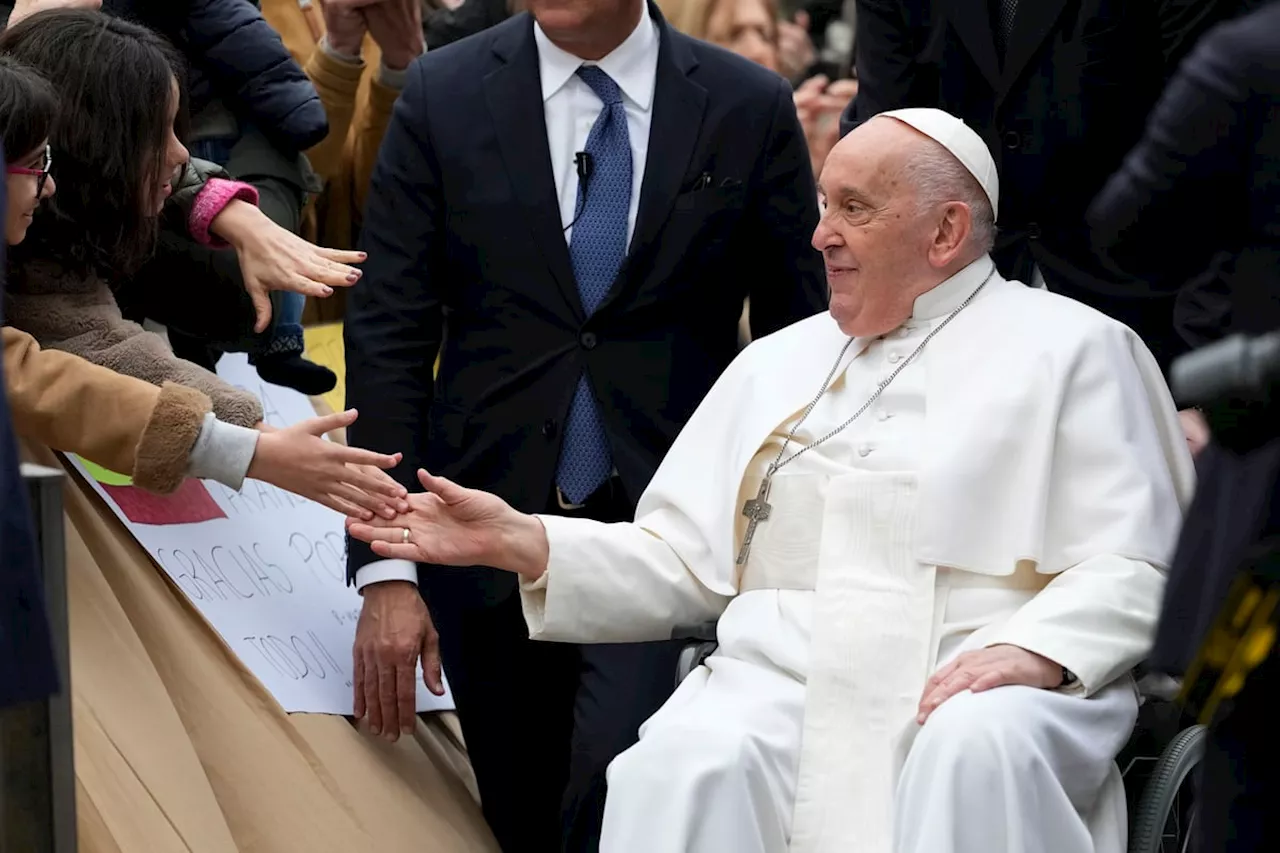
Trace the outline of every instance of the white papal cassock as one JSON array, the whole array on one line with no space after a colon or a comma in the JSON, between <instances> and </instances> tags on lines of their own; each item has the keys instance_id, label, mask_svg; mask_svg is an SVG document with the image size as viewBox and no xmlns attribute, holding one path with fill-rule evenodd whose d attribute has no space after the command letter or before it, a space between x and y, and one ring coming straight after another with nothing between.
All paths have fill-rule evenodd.
<instances>
[{"instance_id":1,"label":"white papal cassock","mask_svg":"<svg viewBox=\"0 0 1280 853\"><path fill-rule=\"evenodd\" d=\"M851 427L779 471L771 490L772 516L759 525L745 572L734 565L746 522L739 512L847 340L828 314L811 318L751 345L722 377L681 434L639 503L636 523L619 525L546 517L551 563L542 580L522 588L526 619L535 638L581 642L663 640L675 625L719 618L719 649L645 726L639 743L611 764L602 851L617 853L1122 853L1125 843L1123 790L1113 759L1132 731L1138 700L1128 672L1145 654L1156 619L1165 568L1192 485L1192 467L1171 400L1153 359L1130 330L1077 303L996 276ZM830 388L797 435L792 452L840 426L993 268L985 257L917 300L911 321L882 339L854 341ZM1014 686L956 696L919 728L914 713L929 674L960 652L996 644L1018 645L1063 664L1080 678L1076 687L1055 692Z\"/></svg>"}]
</instances>

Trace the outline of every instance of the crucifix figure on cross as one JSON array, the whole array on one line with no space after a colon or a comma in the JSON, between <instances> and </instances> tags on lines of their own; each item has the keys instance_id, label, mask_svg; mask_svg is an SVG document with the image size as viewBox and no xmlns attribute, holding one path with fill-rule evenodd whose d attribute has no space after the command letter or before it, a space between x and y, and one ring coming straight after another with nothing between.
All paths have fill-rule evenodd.
<instances>
[{"instance_id":1,"label":"crucifix figure on cross","mask_svg":"<svg viewBox=\"0 0 1280 853\"><path fill-rule=\"evenodd\" d=\"M743 539L742 545L735 563L740 566L746 563L751 545L757 526L760 522L768 520L772 508L767 499L771 483L772 469L762 480L756 497L746 501L741 514L750 520Z\"/></svg>"}]
</instances>

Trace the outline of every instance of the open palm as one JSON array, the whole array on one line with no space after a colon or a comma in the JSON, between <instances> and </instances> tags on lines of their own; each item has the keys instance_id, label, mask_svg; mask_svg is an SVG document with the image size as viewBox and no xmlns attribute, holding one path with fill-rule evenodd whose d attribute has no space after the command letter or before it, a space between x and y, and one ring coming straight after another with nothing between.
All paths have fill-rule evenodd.
<instances>
[{"instance_id":1,"label":"open palm","mask_svg":"<svg viewBox=\"0 0 1280 853\"><path fill-rule=\"evenodd\" d=\"M367 522L348 521L348 529L353 538L370 543L373 551L380 557L452 566L492 565L501 545L502 523L514 513L513 509L499 497L486 492L464 488L445 479L420 470L417 475L426 492L409 496L410 510L393 519L377 518ZM406 529L410 533L406 543L404 534Z\"/></svg>"}]
</instances>

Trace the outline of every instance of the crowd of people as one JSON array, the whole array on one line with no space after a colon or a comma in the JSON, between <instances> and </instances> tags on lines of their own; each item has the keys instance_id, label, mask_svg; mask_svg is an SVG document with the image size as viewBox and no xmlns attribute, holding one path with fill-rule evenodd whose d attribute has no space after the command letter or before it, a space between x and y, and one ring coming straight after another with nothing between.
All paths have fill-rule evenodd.
<instances>
[{"instance_id":1,"label":"crowd of people","mask_svg":"<svg viewBox=\"0 0 1280 853\"><path fill-rule=\"evenodd\" d=\"M1176 408L1165 377L1180 355L1233 334L1280 329L1279 3L1262 0L864 0L779 6L774 0L183 0L17 0L0 37L0 136L6 164L2 427L20 439L85 456L161 494L196 476L237 488L253 477L328 506L347 517L349 581L364 597L353 650L355 716L389 741L413 727L416 667L436 694L450 681L485 817L502 851L1123 853L1125 794L1115 761L1138 717L1132 670L1149 658L1176 675L1188 666L1242 559L1271 537L1275 447L1244 460L1214 445L1202 414ZM1267 812L1274 761L1244 755L1265 722L1257 687L1227 706L1206 762L1199 850L1263 850L1280 836ZM3 433L1 697L10 702L55 690L12 440ZM342 305L348 409L278 430L264 423L261 401L216 376L223 352L246 352L262 379L319 396L338 378L306 358L302 326L307 300ZM677 687L678 630L713 623L719 648Z\"/></svg>"}]
</instances>

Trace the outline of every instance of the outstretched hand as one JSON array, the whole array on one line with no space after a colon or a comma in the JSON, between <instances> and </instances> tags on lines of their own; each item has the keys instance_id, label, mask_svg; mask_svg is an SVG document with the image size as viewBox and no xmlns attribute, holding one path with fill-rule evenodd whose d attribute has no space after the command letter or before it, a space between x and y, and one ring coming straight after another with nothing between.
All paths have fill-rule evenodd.
<instances>
[{"instance_id":1,"label":"outstretched hand","mask_svg":"<svg viewBox=\"0 0 1280 853\"><path fill-rule=\"evenodd\" d=\"M322 504L349 517L371 519L377 513L389 519L408 509L407 490L384 472L401 461L401 454L386 455L325 440L325 433L354 424L357 415L354 409L343 412L314 418L284 429L265 431L260 437L247 475Z\"/></svg>"},{"instance_id":2,"label":"outstretched hand","mask_svg":"<svg viewBox=\"0 0 1280 853\"><path fill-rule=\"evenodd\" d=\"M857 80L841 79L833 82L823 75L817 75L804 81L793 93L793 99L810 154L812 170L815 176L819 175L827 157L839 139L839 117L857 93L858 85Z\"/></svg>"},{"instance_id":3,"label":"outstretched hand","mask_svg":"<svg viewBox=\"0 0 1280 853\"><path fill-rule=\"evenodd\" d=\"M335 287L348 287L359 281L363 272L350 265L367 259L364 252L338 250L317 246L273 222L255 206L241 200L233 200L212 221L210 229L235 249L247 292L254 306L256 317L255 332L263 332L271 322L270 291L288 291L319 298L331 296Z\"/></svg>"},{"instance_id":4,"label":"outstretched hand","mask_svg":"<svg viewBox=\"0 0 1280 853\"><path fill-rule=\"evenodd\" d=\"M354 538L369 543L374 553L383 558L461 567L477 565L490 566L537 577L545 570L547 547L545 532L535 518L519 513L500 498L487 492L464 488L444 478L419 469L418 478L426 492L408 496L409 511L394 518L348 519L348 531Z\"/></svg>"}]
</instances>

